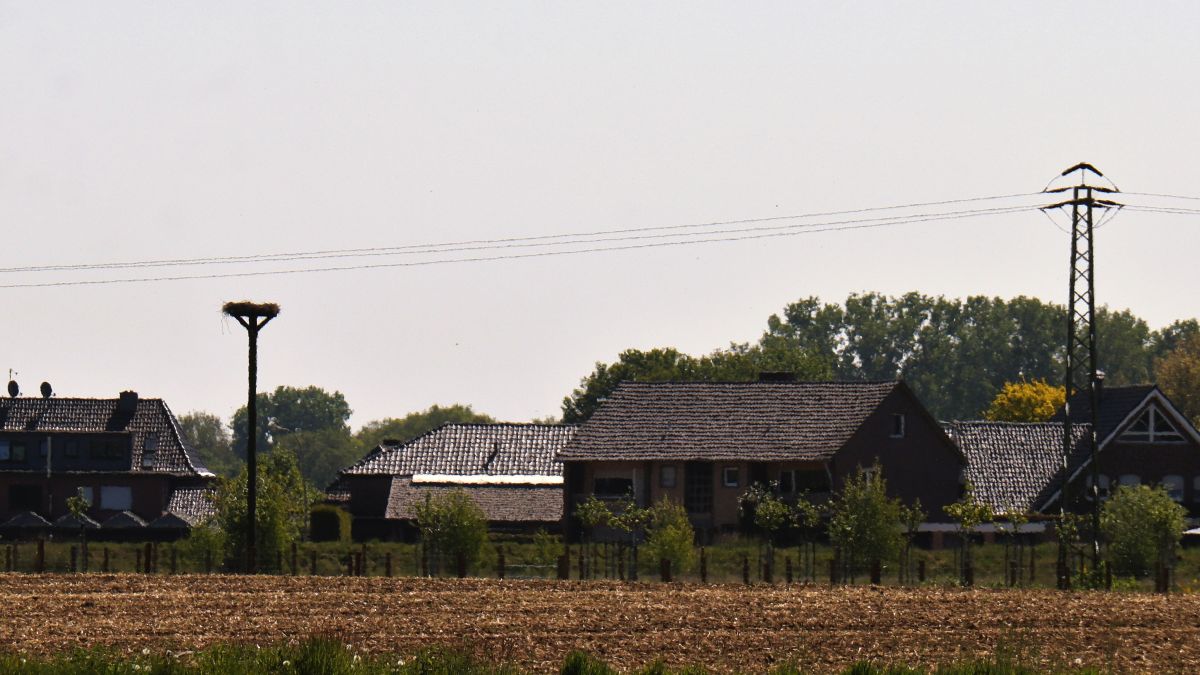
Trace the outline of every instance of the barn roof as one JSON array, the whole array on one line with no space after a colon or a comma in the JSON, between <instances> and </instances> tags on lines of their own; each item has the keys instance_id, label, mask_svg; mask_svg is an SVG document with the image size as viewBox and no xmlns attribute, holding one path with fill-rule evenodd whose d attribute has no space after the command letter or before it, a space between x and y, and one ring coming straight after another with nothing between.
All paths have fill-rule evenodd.
<instances>
[{"instance_id":1,"label":"barn roof","mask_svg":"<svg viewBox=\"0 0 1200 675\"><path fill-rule=\"evenodd\" d=\"M559 454L565 460L640 460L649 459L708 460L752 457L759 460L825 460L839 450L901 382L832 382L654 383L622 382Z\"/></svg>"},{"instance_id":2,"label":"barn roof","mask_svg":"<svg viewBox=\"0 0 1200 675\"><path fill-rule=\"evenodd\" d=\"M381 445L358 462L342 471L344 475L495 475L562 476L562 466L556 454L578 430L574 425L525 424L505 423L475 424L449 423L404 443L396 445Z\"/></svg>"},{"instance_id":3,"label":"barn roof","mask_svg":"<svg viewBox=\"0 0 1200 675\"><path fill-rule=\"evenodd\" d=\"M160 473L192 475L206 477L213 476L184 441L176 418L162 399L140 398L133 392L128 392L121 398L46 398L20 397L0 399L0 432L37 433L120 433L130 435L132 448L128 466L122 466L121 470L137 473ZM148 461L142 462L150 439L156 447Z\"/></svg>"},{"instance_id":4,"label":"barn roof","mask_svg":"<svg viewBox=\"0 0 1200 675\"><path fill-rule=\"evenodd\" d=\"M561 485L536 485L503 483L465 486L460 484L438 483L416 483L408 476L394 476L392 481L384 517L408 520L414 518L413 508L425 499L426 495L436 496L462 489L480 508L489 522L537 522L554 523L561 521L563 514L563 489Z\"/></svg>"},{"instance_id":5,"label":"barn roof","mask_svg":"<svg viewBox=\"0 0 1200 675\"><path fill-rule=\"evenodd\" d=\"M1020 423L973 421L947 423L946 431L966 456L965 478L973 485L976 497L997 512L1014 511L1025 512L1038 509L1058 486L1062 476L1063 424L1058 422L1040 423ZM1075 451L1071 463L1072 468L1079 466L1089 454L1089 424L1072 425Z\"/></svg>"}]
</instances>

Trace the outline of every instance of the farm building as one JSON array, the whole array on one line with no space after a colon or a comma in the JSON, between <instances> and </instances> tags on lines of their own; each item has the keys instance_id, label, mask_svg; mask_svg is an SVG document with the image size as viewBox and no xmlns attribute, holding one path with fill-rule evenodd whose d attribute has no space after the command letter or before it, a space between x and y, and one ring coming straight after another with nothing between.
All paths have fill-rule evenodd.
<instances>
[{"instance_id":1,"label":"farm building","mask_svg":"<svg viewBox=\"0 0 1200 675\"><path fill-rule=\"evenodd\" d=\"M80 526L123 538L168 538L182 534L191 525L210 514L213 506L206 496L215 477L186 446L175 417L163 400L139 398L137 392L127 391L112 399L52 397L46 384L41 398L13 396L0 402L0 536L17 537L63 530L78 533ZM83 521L72 518L67 508L66 499L78 494L91 504Z\"/></svg>"},{"instance_id":2,"label":"farm building","mask_svg":"<svg viewBox=\"0 0 1200 675\"><path fill-rule=\"evenodd\" d=\"M449 423L406 442L386 441L357 463L343 470L329 492L331 500L342 504L351 512L353 537L360 540L409 538L414 535L413 507L427 495L462 489L481 507L494 531L529 531L540 527L553 531L560 529L563 515L563 486L562 465L556 455L577 431L575 425L519 424L510 423L484 424Z\"/></svg>"},{"instance_id":3,"label":"farm building","mask_svg":"<svg viewBox=\"0 0 1200 675\"><path fill-rule=\"evenodd\" d=\"M967 476L980 498L999 511L1016 510L1044 512L1057 511L1064 476L1069 476L1074 510L1087 510L1086 495L1091 482L1090 451L1091 406L1088 392L1080 392L1070 402L1073 434L1078 440L1065 474L1062 465L1064 414L1061 410L1051 422L1039 424L1019 424L996 422L953 422L946 429L967 458ZM1174 499L1187 507L1192 516L1200 515L1200 433L1155 385L1101 388L1096 435L1101 499L1116 485L1162 484Z\"/></svg>"},{"instance_id":4,"label":"farm building","mask_svg":"<svg viewBox=\"0 0 1200 675\"><path fill-rule=\"evenodd\" d=\"M787 496L804 492L816 500L826 498L860 467L867 468L879 462L891 494L909 503L919 498L933 520L942 518L942 507L960 498L963 455L903 382L797 382L784 380L741 383L621 383L560 453L565 468L568 512L590 495L603 499L617 499L631 493L639 504L647 505L664 496L684 505L701 536L739 529L738 497L753 483L777 481L780 492Z\"/></svg>"}]
</instances>

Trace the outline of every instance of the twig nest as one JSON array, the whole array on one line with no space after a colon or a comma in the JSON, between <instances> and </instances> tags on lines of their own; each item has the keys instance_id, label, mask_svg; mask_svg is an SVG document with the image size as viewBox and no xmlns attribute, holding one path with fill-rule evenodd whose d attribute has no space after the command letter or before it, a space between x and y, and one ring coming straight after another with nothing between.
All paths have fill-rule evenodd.
<instances>
[{"instance_id":1,"label":"twig nest","mask_svg":"<svg viewBox=\"0 0 1200 675\"><path fill-rule=\"evenodd\" d=\"M222 310L224 314L235 317L252 318L274 318L280 313L280 306L276 303L255 303L247 301L239 301L237 302L228 302L223 305Z\"/></svg>"}]
</instances>

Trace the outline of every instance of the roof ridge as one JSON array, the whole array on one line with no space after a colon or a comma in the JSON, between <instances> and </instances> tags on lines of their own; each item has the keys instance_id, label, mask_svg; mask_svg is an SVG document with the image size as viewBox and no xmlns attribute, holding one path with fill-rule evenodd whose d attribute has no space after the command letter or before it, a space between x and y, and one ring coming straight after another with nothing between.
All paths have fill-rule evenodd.
<instances>
[{"instance_id":1,"label":"roof ridge","mask_svg":"<svg viewBox=\"0 0 1200 675\"><path fill-rule=\"evenodd\" d=\"M830 381L820 380L804 380L776 382L772 381L746 380L740 381L688 380L643 381L633 380L621 380L617 386L632 385L639 385L648 386L669 384L674 385L752 385L775 386L820 385L843 386L896 385L905 382L901 378L892 380L834 380Z\"/></svg>"}]
</instances>

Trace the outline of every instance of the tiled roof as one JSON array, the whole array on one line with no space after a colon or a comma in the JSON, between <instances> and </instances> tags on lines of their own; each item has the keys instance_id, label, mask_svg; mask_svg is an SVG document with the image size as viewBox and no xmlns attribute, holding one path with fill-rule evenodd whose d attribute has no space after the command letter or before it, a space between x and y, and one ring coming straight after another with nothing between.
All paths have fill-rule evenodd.
<instances>
[{"instance_id":1,"label":"tiled roof","mask_svg":"<svg viewBox=\"0 0 1200 675\"><path fill-rule=\"evenodd\" d=\"M392 480L385 517L399 519L414 519L413 507L425 499L425 494L438 495L461 489L480 506L489 522L557 522L562 519L564 493L561 485L506 485L472 486L426 484L414 485L407 476L396 476Z\"/></svg>"},{"instance_id":2,"label":"tiled roof","mask_svg":"<svg viewBox=\"0 0 1200 675\"><path fill-rule=\"evenodd\" d=\"M85 514L76 515L71 513L68 513L61 516L54 521L54 527L63 530L78 532L82 529L95 529L100 527L99 523Z\"/></svg>"},{"instance_id":3,"label":"tiled roof","mask_svg":"<svg viewBox=\"0 0 1200 675\"><path fill-rule=\"evenodd\" d=\"M51 526L50 522L38 514L33 512L20 512L0 525L0 529L30 529L45 528Z\"/></svg>"},{"instance_id":4,"label":"tiled roof","mask_svg":"<svg viewBox=\"0 0 1200 675\"><path fill-rule=\"evenodd\" d=\"M648 383L622 382L560 453L563 459L609 459L632 460L667 458L682 460L753 458L760 460L824 460L839 450L889 394L901 385L897 382L856 382Z\"/></svg>"},{"instance_id":5,"label":"tiled roof","mask_svg":"<svg viewBox=\"0 0 1200 675\"><path fill-rule=\"evenodd\" d=\"M519 424L506 423L486 424L467 424L449 423L400 445L381 446L341 473L348 475L371 475L453 474L460 475L562 475L562 465L555 455L575 433L578 427L571 425Z\"/></svg>"},{"instance_id":6,"label":"tiled roof","mask_svg":"<svg viewBox=\"0 0 1200 675\"><path fill-rule=\"evenodd\" d=\"M195 475L209 477L213 475L186 446L174 415L162 399L138 398L132 412L123 412L119 407L119 399L17 397L0 399L0 432L66 432L89 433L122 432L131 435L132 451L128 471ZM142 460L147 440L152 434L158 439L152 466L144 467Z\"/></svg>"},{"instance_id":7,"label":"tiled roof","mask_svg":"<svg viewBox=\"0 0 1200 675\"><path fill-rule=\"evenodd\" d=\"M215 506L213 500L213 490L205 487L183 487L172 490L166 510L166 514L175 514L192 525L198 524L212 517L215 513Z\"/></svg>"},{"instance_id":8,"label":"tiled roof","mask_svg":"<svg viewBox=\"0 0 1200 675\"><path fill-rule=\"evenodd\" d=\"M1130 413L1139 405L1156 389L1156 385L1132 385L1134 386L1112 387L1102 387L1097 425L1097 437L1102 443ZM1090 391L1086 390L1077 391L1070 399L1071 420L1073 424L1091 424L1091 408ZM1051 421L1060 422L1065 420L1064 412L1061 408Z\"/></svg>"},{"instance_id":9,"label":"tiled roof","mask_svg":"<svg viewBox=\"0 0 1200 675\"><path fill-rule=\"evenodd\" d=\"M1059 486L1062 474L1063 423L953 422L946 425L946 431L966 456L965 478L974 486L976 496L995 511L1028 511L1038 509ZM1075 452L1070 464L1073 471L1088 455L1090 424L1072 425Z\"/></svg>"}]
</instances>

